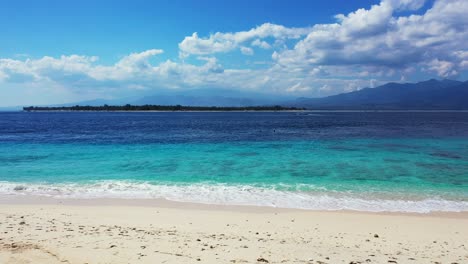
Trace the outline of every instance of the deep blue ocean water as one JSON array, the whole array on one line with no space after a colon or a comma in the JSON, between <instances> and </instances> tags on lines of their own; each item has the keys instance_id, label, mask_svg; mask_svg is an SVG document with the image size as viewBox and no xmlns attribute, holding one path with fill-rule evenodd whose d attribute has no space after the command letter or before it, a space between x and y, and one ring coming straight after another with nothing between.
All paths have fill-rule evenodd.
<instances>
[{"instance_id":1,"label":"deep blue ocean water","mask_svg":"<svg viewBox=\"0 0 468 264\"><path fill-rule=\"evenodd\" d=\"M468 211L468 112L152 112L148 113L62 112L2 112L0 116L0 195L42 195L65 198L92 198L101 197L150 199L155 198L206 203L254 205L327 210L401 211L416 212L445 211Z\"/></svg>"}]
</instances>

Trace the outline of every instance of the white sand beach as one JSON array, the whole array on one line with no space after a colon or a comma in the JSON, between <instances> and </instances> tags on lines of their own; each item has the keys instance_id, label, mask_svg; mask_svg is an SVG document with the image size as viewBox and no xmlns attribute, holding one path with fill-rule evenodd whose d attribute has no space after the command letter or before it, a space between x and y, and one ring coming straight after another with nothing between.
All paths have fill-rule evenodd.
<instances>
[{"instance_id":1,"label":"white sand beach","mask_svg":"<svg viewBox=\"0 0 468 264\"><path fill-rule=\"evenodd\" d=\"M19 201L3 200L0 206L0 263L160 263L400 263L468 263L468 213L418 214L391 214L377 213L308 211L255 207L219 206L137 200L84 200L20 199Z\"/></svg>"}]
</instances>

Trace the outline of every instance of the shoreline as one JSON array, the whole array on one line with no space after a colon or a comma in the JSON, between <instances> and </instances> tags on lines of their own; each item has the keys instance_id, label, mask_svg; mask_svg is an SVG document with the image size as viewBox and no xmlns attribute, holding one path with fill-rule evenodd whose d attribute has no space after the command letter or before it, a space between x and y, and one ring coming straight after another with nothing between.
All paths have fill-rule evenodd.
<instances>
[{"instance_id":1,"label":"shoreline","mask_svg":"<svg viewBox=\"0 0 468 264\"><path fill-rule=\"evenodd\" d=\"M140 113L147 113L145 112L152 113L179 113L177 112L186 113L184 112L193 113L201 113L205 112L224 113L224 112L228 113L232 112L233 113L237 113L250 112L248 113L257 112L268 112L266 113L273 112L307 112L307 110L218 110L220 111L214 110L174 110L133 110L129 111L121 110L110 111L104 110L65 110L36 110L26 111L22 110L18 112L32 112L30 113L39 112L43 113L45 112L74 113L72 112L85 113L101 113L99 112L108 113L133 113L131 112Z\"/></svg>"},{"instance_id":2,"label":"shoreline","mask_svg":"<svg viewBox=\"0 0 468 264\"><path fill-rule=\"evenodd\" d=\"M119 110L110 111L104 110L41 110L32 110L28 111L22 110L4 111L0 111L1 112L32 112L30 113L39 112L61 112L65 113L74 112L89 112L93 113L98 112L110 113L117 112L117 113L124 112L137 112L135 113L147 112L151 113L152 112L158 113L159 112L165 113L178 112L192 112L197 113L208 112L231 112L235 113L250 112L288 112L293 113L297 112L312 113L341 113L339 112L348 113L365 113L369 112L373 113L377 112L386 113L435 113L439 112L444 113L468 113L468 109L439 109L441 110L433 109L426 109L428 110L420 109L405 109L407 110L401 109L402 110L394 109L395 110L387 109L365 109L361 110L357 109L300 109L296 110L218 110L175 110L177 111L169 110L137 110L133 111Z\"/></svg>"},{"instance_id":3,"label":"shoreline","mask_svg":"<svg viewBox=\"0 0 468 264\"><path fill-rule=\"evenodd\" d=\"M294 208L275 207L271 206L253 205L241 205L215 204L195 202L176 201L160 198L141 199L121 198L59 198L34 195L25 195L21 196L17 195L8 196L4 195L0 195L0 206L4 205L41 206L71 206L84 207L89 206L96 207L123 206L145 208L156 208L179 209L195 211L203 210L204 211L218 211L263 214L264 213L305 213L309 212L324 213L337 213L371 215L404 216L426 217L453 218L468 219L468 211L455 212L443 211L434 211L426 213L415 212L371 211L342 209L340 210L321 210Z\"/></svg>"},{"instance_id":4,"label":"shoreline","mask_svg":"<svg viewBox=\"0 0 468 264\"><path fill-rule=\"evenodd\" d=\"M0 200L0 263L32 263L36 264L73 263L265 263L312 263L317 264L348 263L465 263L468 259L468 246L465 241L468 236L467 214L405 214L338 211L311 211L291 209L265 208L238 206L217 206L161 201L154 204L139 204L134 201L109 199L101 200L57 200L53 203L47 199L26 200L10 198L10 201Z\"/></svg>"},{"instance_id":5,"label":"shoreline","mask_svg":"<svg viewBox=\"0 0 468 264\"><path fill-rule=\"evenodd\" d=\"M290 210L313 211L338 211L398 213L413 213L417 214L440 213L451 213L468 212L468 201L463 192L458 192L434 194L396 192L395 195L386 192L376 193L356 193L336 192L324 190L316 190L309 192L282 190L245 185L234 186L216 185L173 185L124 182L104 181L90 184L63 184L42 184L30 185L26 183L1 182L0 203L11 201L15 203L37 203L37 201L43 201L48 204L55 204L59 203L74 204L84 203L89 204L113 201L113 203L136 205L160 206L168 203L179 204L195 204L214 207L271 208Z\"/></svg>"}]
</instances>

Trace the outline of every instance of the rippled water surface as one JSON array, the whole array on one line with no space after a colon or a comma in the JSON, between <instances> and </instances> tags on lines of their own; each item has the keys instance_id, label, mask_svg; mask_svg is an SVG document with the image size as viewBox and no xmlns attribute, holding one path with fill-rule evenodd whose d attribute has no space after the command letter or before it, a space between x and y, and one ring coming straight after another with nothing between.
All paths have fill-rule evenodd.
<instances>
[{"instance_id":1,"label":"rippled water surface","mask_svg":"<svg viewBox=\"0 0 468 264\"><path fill-rule=\"evenodd\" d=\"M24 195L31 194L64 197L166 198L171 200L210 203L259 205L310 209L426 212L431 211L468 211L468 113L458 112L255 112L150 113L0 113L0 195Z\"/></svg>"}]
</instances>

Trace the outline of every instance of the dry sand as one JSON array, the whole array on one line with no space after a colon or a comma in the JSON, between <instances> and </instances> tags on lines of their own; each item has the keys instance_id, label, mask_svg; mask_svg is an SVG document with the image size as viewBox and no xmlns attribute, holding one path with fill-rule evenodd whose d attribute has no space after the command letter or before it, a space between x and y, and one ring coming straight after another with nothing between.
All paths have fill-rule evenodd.
<instances>
[{"instance_id":1,"label":"dry sand","mask_svg":"<svg viewBox=\"0 0 468 264\"><path fill-rule=\"evenodd\" d=\"M168 203L150 203L117 200L57 201L14 202L10 201L0 203L0 263L205 263L423 263L468 263L468 215L464 213L419 215L415 214L386 214L343 212L322 212L249 207L231 207Z\"/></svg>"}]
</instances>

